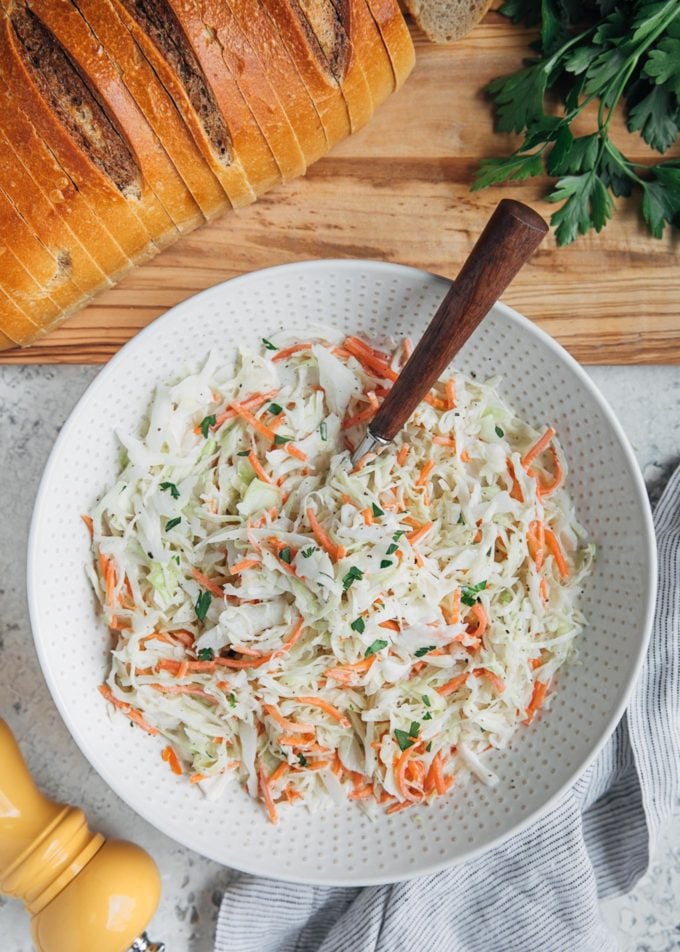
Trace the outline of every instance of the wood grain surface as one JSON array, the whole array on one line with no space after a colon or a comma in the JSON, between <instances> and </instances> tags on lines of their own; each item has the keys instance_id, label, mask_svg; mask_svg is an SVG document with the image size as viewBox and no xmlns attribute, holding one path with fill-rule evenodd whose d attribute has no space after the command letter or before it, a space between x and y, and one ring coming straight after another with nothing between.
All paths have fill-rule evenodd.
<instances>
[{"instance_id":1,"label":"wood grain surface","mask_svg":"<svg viewBox=\"0 0 680 952\"><path fill-rule=\"evenodd\" d=\"M104 362L135 333L168 308L200 290L247 271L310 258L361 257L405 263L453 277L501 197L513 197L532 205L546 218L554 209L542 200L549 180L538 180L471 193L469 189L479 157L505 153L516 141L513 136L493 134L491 110L480 90L489 79L518 68L533 34L515 27L492 11L469 38L448 46L433 46L414 29L418 61L411 79L378 112L371 124L312 167L304 178L275 189L259 201L191 234L133 273L31 349L0 353L0 363L97 363ZM655 241L641 224L635 205L619 199L616 216L599 235L591 234L564 248L557 248L551 233L502 299L544 328L584 363L680 363L680 247L677 233ZM638 136L628 136L620 121L612 133L633 159L649 162L651 155Z\"/></svg>"}]
</instances>

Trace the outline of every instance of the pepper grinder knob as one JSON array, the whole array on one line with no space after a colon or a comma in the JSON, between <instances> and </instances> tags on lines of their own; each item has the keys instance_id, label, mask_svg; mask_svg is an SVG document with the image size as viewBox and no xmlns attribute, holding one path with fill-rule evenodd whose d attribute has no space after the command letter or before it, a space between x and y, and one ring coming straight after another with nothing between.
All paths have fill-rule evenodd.
<instances>
[{"instance_id":1,"label":"pepper grinder knob","mask_svg":"<svg viewBox=\"0 0 680 952\"><path fill-rule=\"evenodd\" d=\"M160 876L155 863L142 849L128 842L111 840L89 830L82 810L50 801L36 788L14 737L7 724L0 718L0 892L22 901L32 916L32 937L37 952L125 952L129 949L163 949L148 941L144 931L157 908L160 896Z\"/></svg>"}]
</instances>

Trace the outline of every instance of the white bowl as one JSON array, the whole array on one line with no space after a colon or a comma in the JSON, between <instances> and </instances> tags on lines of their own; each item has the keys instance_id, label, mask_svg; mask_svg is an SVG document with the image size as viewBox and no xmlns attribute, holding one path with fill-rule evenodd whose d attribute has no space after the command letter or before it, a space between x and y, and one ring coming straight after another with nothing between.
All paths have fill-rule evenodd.
<instances>
[{"instance_id":1,"label":"white bowl","mask_svg":"<svg viewBox=\"0 0 680 952\"><path fill-rule=\"evenodd\" d=\"M474 782L429 807L368 820L353 803L309 814L305 808L288 811L276 828L267 822L264 811L236 786L219 802L208 802L195 787L173 776L161 759L159 741L131 728L124 717L113 718L97 689L107 669L108 632L99 617L82 567L89 557L88 538L80 519L116 473L118 451L113 429L133 430L143 417L156 383L177 377L198 364L212 347L228 357L239 343L252 343L280 328L321 321L353 333L411 335L418 339L448 288L447 280L414 269L376 262L346 260L293 264L249 274L208 290L172 309L129 342L103 369L77 405L56 441L40 486L33 515L28 556L28 587L31 622L42 668L56 704L80 749L115 792L143 817L177 841L221 863L257 874L300 882L353 885L383 883L430 872L478 855L534 821L579 777L612 732L621 715L643 659L652 618L656 579L654 535L646 492L632 451L613 413L580 367L559 345L524 318L501 304L495 306L456 360L458 368L484 377L501 374L503 395L534 425L554 424L569 462L568 486L580 518L599 547L596 567L583 592L582 604L590 623L579 642L579 661L561 672L555 698L529 728L519 731L509 750L491 755L490 763L501 779L495 790Z\"/></svg>"}]
</instances>

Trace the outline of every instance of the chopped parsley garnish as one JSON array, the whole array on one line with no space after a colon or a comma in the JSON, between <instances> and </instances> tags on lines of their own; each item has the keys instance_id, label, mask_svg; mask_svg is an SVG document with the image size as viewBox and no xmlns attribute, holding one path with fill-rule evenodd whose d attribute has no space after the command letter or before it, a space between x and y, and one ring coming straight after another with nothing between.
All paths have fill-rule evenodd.
<instances>
[{"instance_id":1,"label":"chopped parsley garnish","mask_svg":"<svg viewBox=\"0 0 680 952\"><path fill-rule=\"evenodd\" d=\"M165 481L161 483L159 488L163 491L169 491L173 499L179 499L180 493L177 487L174 483Z\"/></svg>"},{"instance_id":2,"label":"chopped parsley garnish","mask_svg":"<svg viewBox=\"0 0 680 952\"><path fill-rule=\"evenodd\" d=\"M383 639L377 639L365 650L365 657L369 657L388 646L388 642Z\"/></svg>"},{"instance_id":3,"label":"chopped parsley garnish","mask_svg":"<svg viewBox=\"0 0 680 952\"><path fill-rule=\"evenodd\" d=\"M414 652L415 656L419 658L434 650L436 646L432 645L430 646L422 647L418 649Z\"/></svg>"},{"instance_id":4,"label":"chopped parsley garnish","mask_svg":"<svg viewBox=\"0 0 680 952\"><path fill-rule=\"evenodd\" d=\"M425 748L426 752L430 752L432 747L432 741L430 741Z\"/></svg>"},{"instance_id":5,"label":"chopped parsley garnish","mask_svg":"<svg viewBox=\"0 0 680 952\"><path fill-rule=\"evenodd\" d=\"M392 538L394 542L398 542L401 537L405 534L406 530L397 530L399 531L395 532Z\"/></svg>"},{"instance_id":6,"label":"chopped parsley garnish","mask_svg":"<svg viewBox=\"0 0 680 952\"><path fill-rule=\"evenodd\" d=\"M278 415L282 412L282 408L279 404L275 403L271 403L268 408L268 412L274 415Z\"/></svg>"},{"instance_id":7,"label":"chopped parsley garnish","mask_svg":"<svg viewBox=\"0 0 680 952\"><path fill-rule=\"evenodd\" d=\"M287 564L291 564L292 555L290 546L285 546L279 553L279 559Z\"/></svg>"},{"instance_id":8,"label":"chopped parsley garnish","mask_svg":"<svg viewBox=\"0 0 680 952\"><path fill-rule=\"evenodd\" d=\"M197 656L199 661L212 661L214 658L214 652L212 648L204 648L199 650Z\"/></svg>"},{"instance_id":9,"label":"chopped parsley garnish","mask_svg":"<svg viewBox=\"0 0 680 952\"><path fill-rule=\"evenodd\" d=\"M181 523L181 517L177 517L170 520L166 523L165 530L168 531L172 529Z\"/></svg>"},{"instance_id":10,"label":"chopped parsley garnish","mask_svg":"<svg viewBox=\"0 0 680 952\"><path fill-rule=\"evenodd\" d=\"M343 578L343 590L346 591L350 588L354 581L363 579L363 571L355 566L351 566L350 568Z\"/></svg>"},{"instance_id":11,"label":"chopped parsley garnish","mask_svg":"<svg viewBox=\"0 0 680 952\"><path fill-rule=\"evenodd\" d=\"M195 606L196 617L202 622L205 620L209 608L212 600L212 597L210 593L206 591L202 591L198 597Z\"/></svg>"},{"instance_id":12,"label":"chopped parsley garnish","mask_svg":"<svg viewBox=\"0 0 680 952\"><path fill-rule=\"evenodd\" d=\"M423 702L426 707L430 707L431 706L431 702L428 696L423 694L422 699Z\"/></svg>"},{"instance_id":13,"label":"chopped parsley garnish","mask_svg":"<svg viewBox=\"0 0 680 952\"><path fill-rule=\"evenodd\" d=\"M430 720L432 719L432 715L430 711L427 711L423 716L423 720Z\"/></svg>"},{"instance_id":14,"label":"chopped parsley garnish","mask_svg":"<svg viewBox=\"0 0 680 952\"><path fill-rule=\"evenodd\" d=\"M209 434L210 427L216 425L216 416L213 414L207 416L201 421L200 425L200 429L203 437L207 439Z\"/></svg>"},{"instance_id":15,"label":"chopped parsley garnish","mask_svg":"<svg viewBox=\"0 0 680 952\"><path fill-rule=\"evenodd\" d=\"M474 586L463 586L461 592L461 602L470 607L475 605L479 600L477 596L479 592L485 589L487 582L485 580Z\"/></svg>"},{"instance_id":16,"label":"chopped parsley garnish","mask_svg":"<svg viewBox=\"0 0 680 952\"><path fill-rule=\"evenodd\" d=\"M284 445L293 440L293 437L284 436L279 434L275 434L274 444L278 446Z\"/></svg>"},{"instance_id":17,"label":"chopped parsley garnish","mask_svg":"<svg viewBox=\"0 0 680 952\"><path fill-rule=\"evenodd\" d=\"M267 350L271 350L274 351L278 350L278 347L271 342L271 341L266 338L262 338L262 342Z\"/></svg>"},{"instance_id":18,"label":"chopped parsley garnish","mask_svg":"<svg viewBox=\"0 0 680 952\"><path fill-rule=\"evenodd\" d=\"M382 516L384 515L384 511L378 507L375 503L372 503L372 510L373 516L378 517Z\"/></svg>"},{"instance_id":19,"label":"chopped parsley garnish","mask_svg":"<svg viewBox=\"0 0 680 952\"><path fill-rule=\"evenodd\" d=\"M417 738L419 734L420 726L418 722L412 721L410 727L409 732L410 736Z\"/></svg>"},{"instance_id":20,"label":"chopped parsley garnish","mask_svg":"<svg viewBox=\"0 0 680 952\"><path fill-rule=\"evenodd\" d=\"M407 732L399 729L395 729L395 738L401 750L404 751L413 745L415 741Z\"/></svg>"},{"instance_id":21,"label":"chopped parsley garnish","mask_svg":"<svg viewBox=\"0 0 680 952\"><path fill-rule=\"evenodd\" d=\"M249 450L246 450L242 451L238 451L237 456L241 457L245 457L249 456L250 451Z\"/></svg>"},{"instance_id":22,"label":"chopped parsley garnish","mask_svg":"<svg viewBox=\"0 0 680 952\"><path fill-rule=\"evenodd\" d=\"M503 429L499 426L497 424L495 427L495 432L498 437L503 438L505 434Z\"/></svg>"},{"instance_id":23,"label":"chopped parsley garnish","mask_svg":"<svg viewBox=\"0 0 680 952\"><path fill-rule=\"evenodd\" d=\"M391 543L387 549L386 552L387 555L391 555L395 553L398 549L398 545L395 543Z\"/></svg>"},{"instance_id":24,"label":"chopped parsley garnish","mask_svg":"<svg viewBox=\"0 0 680 952\"><path fill-rule=\"evenodd\" d=\"M380 568L383 569L389 567L393 564L393 561L388 559L382 559L380 563Z\"/></svg>"},{"instance_id":25,"label":"chopped parsley garnish","mask_svg":"<svg viewBox=\"0 0 680 952\"><path fill-rule=\"evenodd\" d=\"M316 551L317 551L316 547L312 546L310 546L310 547L302 551L302 555L304 558L308 558Z\"/></svg>"},{"instance_id":26,"label":"chopped parsley garnish","mask_svg":"<svg viewBox=\"0 0 680 952\"><path fill-rule=\"evenodd\" d=\"M233 709L236 705L236 698L233 692L231 693L230 693L228 697L228 702Z\"/></svg>"},{"instance_id":27,"label":"chopped parsley garnish","mask_svg":"<svg viewBox=\"0 0 680 952\"><path fill-rule=\"evenodd\" d=\"M461 511L456 524L465 525L465 520L462 513Z\"/></svg>"},{"instance_id":28,"label":"chopped parsley garnish","mask_svg":"<svg viewBox=\"0 0 680 952\"><path fill-rule=\"evenodd\" d=\"M306 767L308 764L308 762L303 753L298 753L298 758L299 762L302 767Z\"/></svg>"},{"instance_id":29,"label":"chopped parsley garnish","mask_svg":"<svg viewBox=\"0 0 680 952\"><path fill-rule=\"evenodd\" d=\"M359 633L363 633L365 629L365 622L362 617L358 617L350 625L351 629Z\"/></svg>"},{"instance_id":30,"label":"chopped parsley garnish","mask_svg":"<svg viewBox=\"0 0 680 952\"><path fill-rule=\"evenodd\" d=\"M328 437L327 428L327 424L325 420L320 423L319 430L320 436L322 441L327 441Z\"/></svg>"}]
</instances>

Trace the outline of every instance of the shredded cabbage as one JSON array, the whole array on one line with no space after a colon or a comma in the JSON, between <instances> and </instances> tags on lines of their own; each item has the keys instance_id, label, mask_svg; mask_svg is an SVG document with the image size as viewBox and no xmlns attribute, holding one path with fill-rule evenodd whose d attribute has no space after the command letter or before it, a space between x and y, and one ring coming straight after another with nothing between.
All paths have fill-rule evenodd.
<instances>
[{"instance_id":1,"label":"shredded cabbage","mask_svg":"<svg viewBox=\"0 0 680 952\"><path fill-rule=\"evenodd\" d=\"M499 395L499 380L482 382L458 372L437 384L395 440L381 454L352 469L350 454L409 352L405 343L382 352L354 337L340 342L335 332L320 330L300 344L294 331L264 342L257 354L243 349L234 367L223 367L212 354L200 371L158 388L140 434L121 433L123 471L91 512L94 561L88 572L116 642L103 695L142 728L168 739L163 758L213 798L233 779L262 801L275 822L278 804L303 800L311 810L349 796L370 813L382 805L390 812L430 801L471 776L494 784L484 753L505 748L516 730L542 705L560 667L575 653L574 641L586 622L576 603L579 588L595 556L563 485L567 463L551 429L542 435L520 419Z\"/></svg>"}]
</instances>

